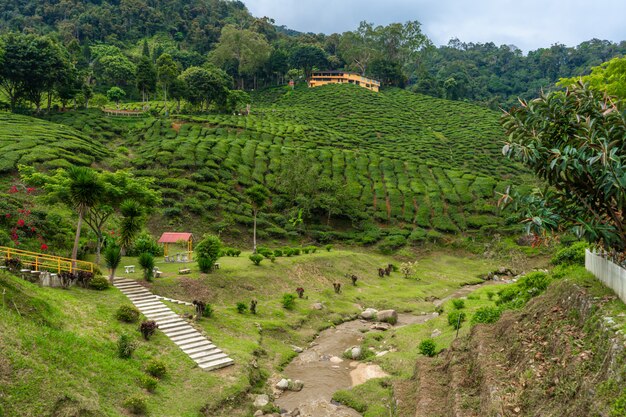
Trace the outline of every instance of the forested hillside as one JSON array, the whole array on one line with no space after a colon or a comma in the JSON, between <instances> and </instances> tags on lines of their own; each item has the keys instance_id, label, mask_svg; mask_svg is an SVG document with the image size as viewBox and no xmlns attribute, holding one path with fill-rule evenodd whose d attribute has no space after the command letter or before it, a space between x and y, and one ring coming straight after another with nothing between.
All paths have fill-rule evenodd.
<instances>
[{"instance_id":1,"label":"forested hillside","mask_svg":"<svg viewBox=\"0 0 626 417\"><path fill-rule=\"evenodd\" d=\"M93 92L105 94L111 87L122 88L126 99L163 97L163 63L156 62L165 53L173 59L168 68L178 76L189 68L215 65L232 77L228 86L247 89L284 84L290 79L301 80L314 69L344 69L358 72L382 81L383 85L405 87L420 93L453 100L471 100L494 109L516 105L518 96L529 98L537 95L541 89L552 89L559 78L586 75L592 67L626 52L626 44L593 39L576 46L552 45L525 54L513 45L496 45L492 43L466 43L454 38L445 46L435 47L416 20L380 26L365 22L353 31L329 34L304 34L276 26L271 17L253 17L241 1L211 0L207 1L153 0L54 1L48 0L14 1L0 0L0 33L16 32L49 36L61 51L63 64L56 64L59 68L67 66L66 77L57 77L56 86L41 90L45 92L54 90L61 100L81 98L80 102L89 102ZM174 83L167 86L174 98L185 95L185 86ZM24 94L23 101L38 101ZM98 103L103 105L103 97L96 97Z\"/></svg>"}]
</instances>

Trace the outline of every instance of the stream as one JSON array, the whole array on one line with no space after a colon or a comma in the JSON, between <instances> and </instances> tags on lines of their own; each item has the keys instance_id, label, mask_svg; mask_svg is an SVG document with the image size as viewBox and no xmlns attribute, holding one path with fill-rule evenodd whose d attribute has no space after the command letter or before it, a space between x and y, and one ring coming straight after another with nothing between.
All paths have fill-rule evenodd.
<instances>
[{"instance_id":1,"label":"stream","mask_svg":"<svg viewBox=\"0 0 626 417\"><path fill-rule=\"evenodd\" d=\"M379 331L370 329L372 322L356 319L325 330L311 343L310 347L301 353L284 369L283 374L287 379L304 381L304 388L300 391L285 391L277 397L274 403L283 410L292 411L298 408L301 417L360 417L361 415L353 409L330 401L335 391L353 387L363 383L370 379L389 376L377 365L345 359L341 356L348 348L360 345L365 331ZM421 315L405 314L398 314L398 322L394 328L412 324L422 324L436 317L436 312ZM452 298L462 297L485 285L491 285L491 280L481 284L465 286L444 298L432 302L437 306Z\"/></svg>"}]
</instances>

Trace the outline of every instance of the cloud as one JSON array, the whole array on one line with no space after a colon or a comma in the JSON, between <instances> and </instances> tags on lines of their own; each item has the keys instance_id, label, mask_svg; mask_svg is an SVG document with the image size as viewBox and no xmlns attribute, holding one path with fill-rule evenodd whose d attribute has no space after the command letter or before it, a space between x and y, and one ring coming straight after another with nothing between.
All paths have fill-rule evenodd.
<instances>
[{"instance_id":1,"label":"cloud","mask_svg":"<svg viewBox=\"0 0 626 417\"><path fill-rule=\"evenodd\" d=\"M514 44L526 51L561 43L572 46L593 38L606 39L616 42L626 39L626 27L623 23L623 17L626 13L626 2L622 0L605 0L601 7L584 0L527 0L523 1L505 0L442 0L438 1L414 0L388 0L384 1L362 0L339 0L329 3L310 0L249 0L246 4L254 16L266 16L274 18L276 23L302 32L327 33L342 32L355 29L361 21L365 20L378 25L415 20L422 22L424 32L438 45L445 44L454 37L466 42L493 42L497 44Z\"/></svg>"}]
</instances>

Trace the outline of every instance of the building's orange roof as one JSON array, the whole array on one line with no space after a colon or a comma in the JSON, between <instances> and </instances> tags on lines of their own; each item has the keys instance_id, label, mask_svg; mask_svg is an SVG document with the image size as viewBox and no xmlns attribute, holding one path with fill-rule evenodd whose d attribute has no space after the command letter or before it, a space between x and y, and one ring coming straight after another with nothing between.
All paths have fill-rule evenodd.
<instances>
[{"instance_id":1,"label":"building's orange roof","mask_svg":"<svg viewBox=\"0 0 626 417\"><path fill-rule=\"evenodd\" d=\"M174 243L178 242L182 240L184 241L188 241L192 238L192 234L190 233L164 232L166 233L163 233L158 242L159 243Z\"/></svg>"}]
</instances>

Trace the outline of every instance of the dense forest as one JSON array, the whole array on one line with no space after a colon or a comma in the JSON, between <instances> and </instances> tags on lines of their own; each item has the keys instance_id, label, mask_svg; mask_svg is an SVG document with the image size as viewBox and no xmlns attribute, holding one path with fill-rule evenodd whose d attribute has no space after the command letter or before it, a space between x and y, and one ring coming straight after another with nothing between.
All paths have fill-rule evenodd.
<instances>
[{"instance_id":1,"label":"dense forest","mask_svg":"<svg viewBox=\"0 0 626 417\"><path fill-rule=\"evenodd\" d=\"M0 0L0 32L32 35L29 41L49 45L57 62L47 61L50 68L66 68L53 76L47 68L31 68L31 74L37 70L55 80L33 90L29 87L19 87L21 80L3 88L8 106L15 107L22 101L39 108L42 94L48 92L49 104L56 95L64 104L77 97L87 104L94 93L106 94L112 87L118 87L107 97L112 101L153 97L168 94L208 108L212 104L223 110L231 110L247 98L239 96L228 97L227 89L253 89L285 83L289 79L302 80L314 69L348 69L382 80L383 85L405 87L413 91L447 99L475 101L492 108L509 107L517 102L517 97L530 98L543 89L550 89L561 78L587 74L592 67L626 52L626 44L593 39L574 47L558 44L525 53L513 45L466 43L454 38L445 46L435 47L416 21L379 26L364 21L354 30L339 34L306 34L276 26L271 18L252 16L241 1L208 0L184 2L180 0L59 0L18 1ZM198 88L199 83L215 97L203 101L185 92L185 87ZM186 83L177 79L191 68L186 77ZM5 53L8 65L16 57ZM10 44L16 39L5 39L4 44Z\"/></svg>"}]
</instances>

